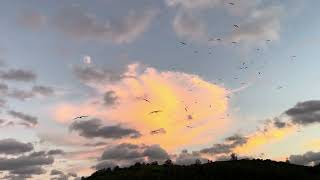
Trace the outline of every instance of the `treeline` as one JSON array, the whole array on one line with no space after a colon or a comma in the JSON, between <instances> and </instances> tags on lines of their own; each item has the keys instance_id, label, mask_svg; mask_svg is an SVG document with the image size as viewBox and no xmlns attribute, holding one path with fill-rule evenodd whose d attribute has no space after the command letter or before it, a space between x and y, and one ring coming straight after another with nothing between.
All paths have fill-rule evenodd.
<instances>
[{"instance_id":1,"label":"treeline","mask_svg":"<svg viewBox=\"0 0 320 180\"><path fill-rule=\"evenodd\" d=\"M199 161L192 165L174 165L171 160L167 160L163 165L159 165L157 162L149 163L137 163L130 167L123 167L125 168L116 167L112 169L108 168L97 171L87 178L83 177L82 180L157 180L184 180L188 179L195 180L236 180L240 179L249 180L320 180L320 166L310 167L306 166L294 165L287 162L279 162L268 160L254 159L256 160L241 160L221 161L215 162L209 161L203 164Z\"/></svg>"}]
</instances>

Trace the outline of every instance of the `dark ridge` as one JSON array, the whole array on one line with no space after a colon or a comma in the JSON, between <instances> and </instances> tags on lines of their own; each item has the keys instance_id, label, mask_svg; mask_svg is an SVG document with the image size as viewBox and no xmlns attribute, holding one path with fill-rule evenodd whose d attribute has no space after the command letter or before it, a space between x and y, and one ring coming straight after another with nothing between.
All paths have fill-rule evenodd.
<instances>
[{"instance_id":1,"label":"dark ridge","mask_svg":"<svg viewBox=\"0 0 320 180\"><path fill-rule=\"evenodd\" d=\"M164 164L159 166L157 162L146 164L137 163L130 167L123 168L115 167L113 170L109 168L96 171L95 173L88 177L82 177L82 180L156 180L184 180L188 179L195 180L249 180L320 180L320 167L319 165L312 167L291 164L287 162L279 162L268 160L254 159L256 160L241 160L210 162L202 164L198 160L195 164L186 166L184 165L175 165L168 161Z\"/></svg>"}]
</instances>

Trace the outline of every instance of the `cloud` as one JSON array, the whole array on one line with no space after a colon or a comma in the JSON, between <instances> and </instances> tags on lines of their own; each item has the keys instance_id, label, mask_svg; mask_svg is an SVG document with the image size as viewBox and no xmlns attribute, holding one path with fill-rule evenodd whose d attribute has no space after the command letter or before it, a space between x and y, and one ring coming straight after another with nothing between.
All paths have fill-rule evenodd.
<instances>
[{"instance_id":1,"label":"cloud","mask_svg":"<svg viewBox=\"0 0 320 180\"><path fill-rule=\"evenodd\" d=\"M0 83L0 93L2 96L7 94L9 89L8 85L3 83Z\"/></svg>"},{"instance_id":2,"label":"cloud","mask_svg":"<svg viewBox=\"0 0 320 180\"><path fill-rule=\"evenodd\" d=\"M24 121L31 126L34 126L38 124L38 118L27 114L21 113L23 112L19 112L12 110L10 110L6 112L8 113L8 114L15 118L17 118Z\"/></svg>"},{"instance_id":3,"label":"cloud","mask_svg":"<svg viewBox=\"0 0 320 180\"><path fill-rule=\"evenodd\" d=\"M92 66L75 66L73 70L74 75L80 80L85 83L92 84L99 84L115 81L121 80L122 76L120 73L113 72L110 70L105 69Z\"/></svg>"},{"instance_id":4,"label":"cloud","mask_svg":"<svg viewBox=\"0 0 320 180\"><path fill-rule=\"evenodd\" d=\"M173 21L173 27L177 35L182 38L185 38L193 40L206 40L208 36L207 29L206 25L198 18L195 18L192 13L185 12L181 12L176 15Z\"/></svg>"},{"instance_id":5,"label":"cloud","mask_svg":"<svg viewBox=\"0 0 320 180\"><path fill-rule=\"evenodd\" d=\"M46 23L46 16L43 15L36 11L32 10L25 10L23 11L22 11L18 18L18 23L21 25L35 30L40 28L40 27Z\"/></svg>"},{"instance_id":6,"label":"cloud","mask_svg":"<svg viewBox=\"0 0 320 180\"><path fill-rule=\"evenodd\" d=\"M53 169L52 171L51 169L50 175L58 175L65 174L61 171Z\"/></svg>"},{"instance_id":7,"label":"cloud","mask_svg":"<svg viewBox=\"0 0 320 180\"><path fill-rule=\"evenodd\" d=\"M320 161L320 152L315 152L309 151L301 155L292 155L289 157L289 161L294 164L305 165L317 165Z\"/></svg>"},{"instance_id":8,"label":"cloud","mask_svg":"<svg viewBox=\"0 0 320 180\"><path fill-rule=\"evenodd\" d=\"M65 153L63 150L59 149L53 149L55 150L50 150L46 153L49 155L64 155Z\"/></svg>"},{"instance_id":9,"label":"cloud","mask_svg":"<svg viewBox=\"0 0 320 180\"><path fill-rule=\"evenodd\" d=\"M28 155L23 155L16 157L12 158L2 157L0 159L0 170L3 171L9 171L10 175L15 176L22 176L20 175L31 177L32 175L36 175L43 174L46 172L42 167L42 166L47 165L52 165L54 161L53 157L49 156L48 156L43 152L34 152Z\"/></svg>"},{"instance_id":10,"label":"cloud","mask_svg":"<svg viewBox=\"0 0 320 180\"><path fill-rule=\"evenodd\" d=\"M222 4L224 2L221 0L196 0L198 1L190 0L166 0L167 5L170 7L181 7L185 9L202 9L211 8Z\"/></svg>"},{"instance_id":11,"label":"cloud","mask_svg":"<svg viewBox=\"0 0 320 180\"><path fill-rule=\"evenodd\" d=\"M139 145L126 143L122 143L106 149L102 154L100 159L101 161L95 166L97 170L98 169L110 167L114 167L116 165L124 166L128 166L133 164L137 162L146 162L161 161L159 162L165 161L165 160L170 158L169 154L162 148L158 145Z\"/></svg>"},{"instance_id":12,"label":"cloud","mask_svg":"<svg viewBox=\"0 0 320 180\"><path fill-rule=\"evenodd\" d=\"M0 71L0 79L12 81L15 81L28 82L36 80L37 77L35 73L31 71L27 70L17 69L11 69L7 71Z\"/></svg>"},{"instance_id":13,"label":"cloud","mask_svg":"<svg viewBox=\"0 0 320 180\"><path fill-rule=\"evenodd\" d=\"M144 135L137 139L122 139L122 141L138 144L142 143L149 144L156 142L167 150L171 150L189 144L197 144L209 142L213 141L212 129L216 133L222 133L227 127L229 120L226 116L226 112L228 107L228 98L226 97L229 92L224 88L203 79L197 75L171 71L159 71L154 68L145 66L138 64L129 64L122 73L116 73L119 78L110 82L109 74L101 73L93 76L89 76L84 83L96 91L95 95L80 103L75 104L64 102L55 106L52 111L55 118L58 122L67 123L76 116L80 114L87 114L102 120L108 119L108 123L119 124L124 124L128 127L132 128ZM117 99L117 103L110 107L105 105L102 98L109 91L113 91ZM165 129L167 133L155 136L150 134L150 131L160 128ZM161 110L156 114L150 114L151 111ZM191 129L186 126L192 126L197 127ZM188 116L192 116L192 120L188 119ZM88 83L87 79L90 82L95 81L95 83ZM91 103L97 101L101 103ZM208 138L199 138L204 136Z\"/></svg>"},{"instance_id":14,"label":"cloud","mask_svg":"<svg viewBox=\"0 0 320 180\"><path fill-rule=\"evenodd\" d=\"M194 151L192 153L188 153L188 151L187 150L183 150L176 158L175 163L181 165L186 165L195 164L196 160L200 160L203 163L208 161L209 160L201 156L201 153Z\"/></svg>"},{"instance_id":15,"label":"cloud","mask_svg":"<svg viewBox=\"0 0 320 180\"><path fill-rule=\"evenodd\" d=\"M278 40L280 37L281 21L281 17L283 13L284 9L279 6L272 6L261 9L256 9L252 11L250 15L246 20L244 23L240 23L238 29L234 31L231 35L228 35L227 39L230 39L230 41L241 42L254 43L261 42L265 42L265 40Z\"/></svg>"},{"instance_id":16,"label":"cloud","mask_svg":"<svg viewBox=\"0 0 320 180\"><path fill-rule=\"evenodd\" d=\"M93 40L106 41L110 41L119 44L126 43L130 43L137 39L140 35L146 31L149 27L156 14L156 11L147 8L140 11L129 11L128 14L120 19L105 19L101 20L96 16L91 14L87 14L76 9L64 9L55 20L55 24L58 29L64 33L74 38L78 39Z\"/></svg>"},{"instance_id":17,"label":"cloud","mask_svg":"<svg viewBox=\"0 0 320 180\"><path fill-rule=\"evenodd\" d=\"M33 145L30 143L26 143L20 142L14 139L4 139L0 140L0 154L9 154L13 155L20 154L27 152L29 152L33 150Z\"/></svg>"},{"instance_id":18,"label":"cloud","mask_svg":"<svg viewBox=\"0 0 320 180\"><path fill-rule=\"evenodd\" d=\"M207 154L217 155L218 154L225 154L233 152L233 149L237 148L235 147L241 146L247 143L248 138L246 137L241 136L237 134L226 138L224 143L220 144L215 144L211 147L209 148L205 148L201 150L200 149L200 153Z\"/></svg>"},{"instance_id":19,"label":"cloud","mask_svg":"<svg viewBox=\"0 0 320 180\"><path fill-rule=\"evenodd\" d=\"M107 91L104 96L104 101L105 105L111 105L115 104L116 100L117 102L117 97L115 91L114 91L110 90L112 91Z\"/></svg>"},{"instance_id":20,"label":"cloud","mask_svg":"<svg viewBox=\"0 0 320 180\"><path fill-rule=\"evenodd\" d=\"M141 135L139 132L133 129L125 128L120 127L120 125L108 126L103 126L102 122L104 122L102 120L98 119L90 119L92 120L81 121L77 121L73 122L70 126L70 130L74 131L78 131L80 135L81 136L89 138L93 138L98 137L116 139L120 139L125 137L136 138L140 137Z\"/></svg>"},{"instance_id":21,"label":"cloud","mask_svg":"<svg viewBox=\"0 0 320 180\"><path fill-rule=\"evenodd\" d=\"M32 98L34 97L34 93L30 91L21 90L19 89L14 89L8 93L8 96L12 98L19 99L17 100L26 101L24 100Z\"/></svg>"},{"instance_id":22,"label":"cloud","mask_svg":"<svg viewBox=\"0 0 320 180\"><path fill-rule=\"evenodd\" d=\"M299 102L293 107L284 112L284 114L288 115L291 119L292 123L300 125L308 125L320 122L320 101L316 100L312 100L312 101Z\"/></svg>"},{"instance_id":23,"label":"cloud","mask_svg":"<svg viewBox=\"0 0 320 180\"><path fill-rule=\"evenodd\" d=\"M50 96L54 94L54 89L52 87L44 86L37 85L32 87L32 91L34 94L38 94L44 96Z\"/></svg>"}]
</instances>

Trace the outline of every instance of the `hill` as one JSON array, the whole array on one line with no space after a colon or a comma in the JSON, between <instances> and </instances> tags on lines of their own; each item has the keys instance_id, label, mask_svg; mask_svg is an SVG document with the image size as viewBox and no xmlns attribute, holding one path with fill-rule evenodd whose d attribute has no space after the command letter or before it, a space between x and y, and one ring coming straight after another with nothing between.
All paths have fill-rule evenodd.
<instances>
[{"instance_id":1,"label":"hill","mask_svg":"<svg viewBox=\"0 0 320 180\"><path fill-rule=\"evenodd\" d=\"M135 180L182 180L186 179L197 180L235 180L239 179L250 180L320 180L320 167L310 167L290 164L283 162L279 162L268 160L235 160L233 161L228 161L210 162L203 164L199 163L187 166L181 165L174 165L168 162L163 165L158 165L157 163L145 164L136 163L135 165L125 168L121 168L117 167L112 170L110 169L105 169L97 171L87 178L82 178L85 180L122 180L126 179Z\"/></svg>"}]
</instances>

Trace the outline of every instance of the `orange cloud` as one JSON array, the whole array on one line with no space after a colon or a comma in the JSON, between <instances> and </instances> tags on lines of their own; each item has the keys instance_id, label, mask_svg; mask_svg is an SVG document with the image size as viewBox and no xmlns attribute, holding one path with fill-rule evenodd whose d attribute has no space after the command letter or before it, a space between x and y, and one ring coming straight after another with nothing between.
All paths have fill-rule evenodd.
<instances>
[{"instance_id":1,"label":"orange cloud","mask_svg":"<svg viewBox=\"0 0 320 180\"><path fill-rule=\"evenodd\" d=\"M261 149L260 148L267 144L275 143L287 137L291 134L295 132L296 128L295 126L288 126L284 128L269 127L266 131L258 131L253 134L249 136L247 143L234 149L234 151L240 154L244 154L247 155L257 153L259 153Z\"/></svg>"},{"instance_id":2,"label":"orange cloud","mask_svg":"<svg viewBox=\"0 0 320 180\"><path fill-rule=\"evenodd\" d=\"M137 64L131 64L121 80L103 85L92 86L101 94L100 101L103 99L103 93L110 91L114 91L117 98L116 104L110 106L106 106L101 103L99 104L85 103L75 106L71 104L62 104L56 107L54 113L54 117L60 122L67 122L72 117L81 114L87 114L104 120L109 124L119 124L135 128L143 134L141 138L133 140L125 139L121 141L135 143L158 144L168 150L175 150L180 147L188 147L188 145L196 145L208 142L212 142L214 138L213 133L218 134L223 132L229 121L225 115L228 109L228 100L226 97L229 92L224 88L204 80L196 75L170 71L160 72L155 69L150 67L144 68ZM160 128L165 129L166 134L151 135L150 131Z\"/></svg>"}]
</instances>

